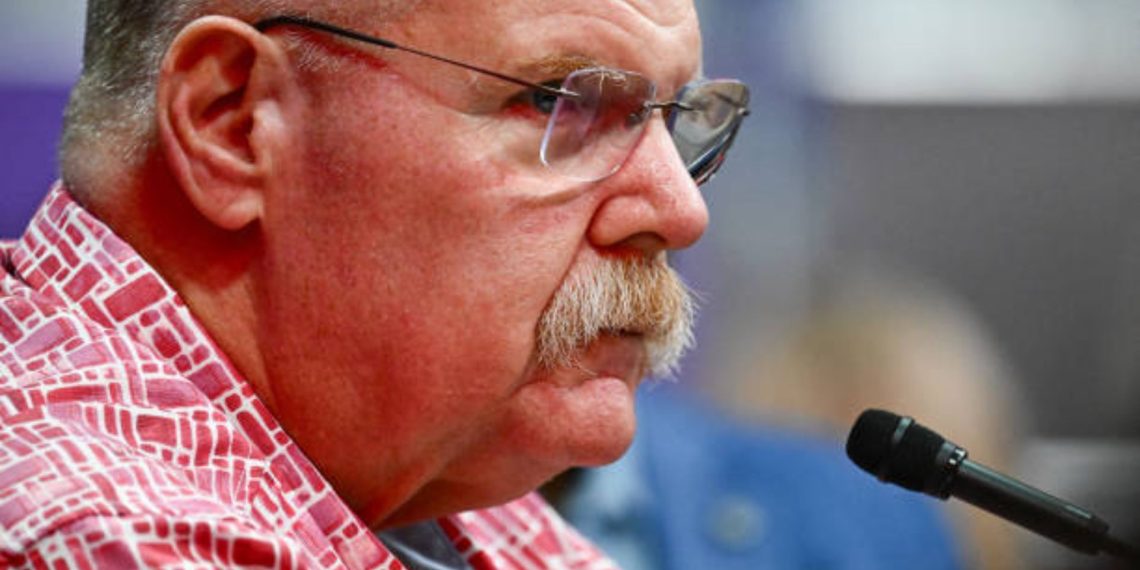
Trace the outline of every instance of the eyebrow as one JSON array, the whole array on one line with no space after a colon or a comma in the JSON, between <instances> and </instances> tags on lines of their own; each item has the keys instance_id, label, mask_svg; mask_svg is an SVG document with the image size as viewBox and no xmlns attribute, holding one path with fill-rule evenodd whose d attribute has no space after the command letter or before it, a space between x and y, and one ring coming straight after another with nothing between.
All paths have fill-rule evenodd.
<instances>
[{"instance_id":1,"label":"eyebrow","mask_svg":"<svg viewBox=\"0 0 1140 570\"><path fill-rule=\"evenodd\" d=\"M589 68L603 67L599 60L582 54L552 54L539 57L524 58L509 68L513 77L521 78L543 87L542 91L560 96L574 95L564 91L559 87L551 87L549 81L560 81L573 72ZM508 84L483 81L487 74L480 74L471 81L472 90L488 95L506 91ZM509 82L518 85L517 80Z\"/></svg>"},{"instance_id":2,"label":"eyebrow","mask_svg":"<svg viewBox=\"0 0 1140 570\"><path fill-rule=\"evenodd\" d=\"M564 55L551 55L523 61L514 71L524 77L545 77L553 79L560 79L573 72L583 69L591 68L608 67L597 59L583 54L568 54ZM704 72L703 60L698 65L695 73L681 81L679 86L707 78Z\"/></svg>"},{"instance_id":3,"label":"eyebrow","mask_svg":"<svg viewBox=\"0 0 1140 570\"><path fill-rule=\"evenodd\" d=\"M518 72L525 75L534 76L548 76L567 75L578 70L602 66L599 61L588 56L578 54L560 55L545 56L535 59L525 60L518 67Z\"/></svg>"}]
</instances>

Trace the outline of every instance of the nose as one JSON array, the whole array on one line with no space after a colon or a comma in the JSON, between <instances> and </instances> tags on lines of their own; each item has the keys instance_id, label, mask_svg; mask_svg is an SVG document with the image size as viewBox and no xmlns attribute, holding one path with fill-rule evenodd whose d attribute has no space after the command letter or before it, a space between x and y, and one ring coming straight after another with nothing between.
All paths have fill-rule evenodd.
<instances>
[{"instance_id":1,"label":"nose","mask_svg":"<svg viewBox=\"0 0 1140 570\"><path fill-rule=\"evenodd\" d=\"M707 228L708 210L702 195L682 162L663 120L658 117L648 122L645 132L620 170L603 181L602 201L591 221L588 237L592 244L601 249L636 251L650 258L662 250L683 249L695 243Z\"/></svg>"}]
</instances>

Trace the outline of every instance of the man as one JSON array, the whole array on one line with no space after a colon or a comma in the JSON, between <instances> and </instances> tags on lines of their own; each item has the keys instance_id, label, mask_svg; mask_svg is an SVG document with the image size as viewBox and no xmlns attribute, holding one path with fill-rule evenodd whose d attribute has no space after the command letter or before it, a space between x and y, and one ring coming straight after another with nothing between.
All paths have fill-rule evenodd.
<instances>
[{"instance_id":1,"label":"man","mask_svg":"<svg viewBox=\"0 0 1140 570\"><path fill-rule=\"evenodd\" d=\"M301 0L90 0L83 75L73 94L61 149L62 177L21 239L0 249L6 275L0 283L0 558L5 565L39 567L267 566L284 567L606 567L610 564L528 491L567 466L604 464L622 454L633 433L633 393L645 372L669 370L688 342L691 302L663 256L693 243L706 227L706 209L696 186L717 168L747 107L747 88L735 82L693 82L699 71L699 33L691 2L655 1L322 2Z\"/></svg>"}]
</instances>

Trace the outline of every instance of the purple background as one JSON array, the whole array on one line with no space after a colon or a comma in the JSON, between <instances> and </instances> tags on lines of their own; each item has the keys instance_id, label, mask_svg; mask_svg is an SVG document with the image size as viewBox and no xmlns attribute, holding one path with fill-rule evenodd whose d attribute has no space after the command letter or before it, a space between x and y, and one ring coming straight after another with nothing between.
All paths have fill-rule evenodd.
<instances>
[{"instance_id":1,"label":"purple background","mask_svg":"<svg viewBox=\"0 0 1140 570\"><path fill-rule=\"evenodd\" d=\"M22 86L0 85L0 125L4 134L0 137L0 172L3 172L0 185L0 237L9 238L19 234L42 197L58 175L55 151L62 122L62 114L67 98L67 86Z\"/></svg>"}]
</instances>

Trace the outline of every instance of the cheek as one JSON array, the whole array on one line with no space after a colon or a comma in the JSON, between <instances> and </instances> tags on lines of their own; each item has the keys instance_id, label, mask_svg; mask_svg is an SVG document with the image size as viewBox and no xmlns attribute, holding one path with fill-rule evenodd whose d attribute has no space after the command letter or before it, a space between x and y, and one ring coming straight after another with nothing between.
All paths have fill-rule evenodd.
<instances>
[{"instance_id":1,"label":"cheek","mask_svg":"<svg viewBox=\"0 0 1140 570\"><path fill-rule=\"evenodd\" d=\"M577 205L540 206L522 199L539 182L533 179L510 180L502 162L486 159L492 148L478 143L480 135L467 119L431 105L413 105L397 96L392 104L382 108L352 105L347 101L325 101L308 119L298 187L276 206L292 221L279 224L292 241L281 248L282 258L293 255L299 270L326 274L303 285L329 298L321 317L357 334L372 352L393 355L389 364L454 386L457 377L470 384L463 389L504 392L516 383L530 361L535 323L580 248L586 215L574 215ZM345 108L365 109L355 113L344 113Z\"/></svg>"}]
</instances>

